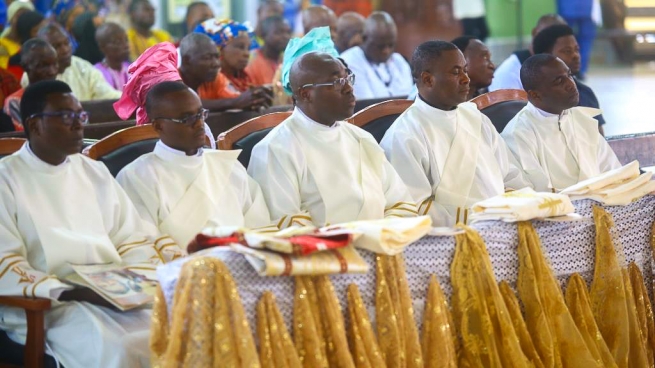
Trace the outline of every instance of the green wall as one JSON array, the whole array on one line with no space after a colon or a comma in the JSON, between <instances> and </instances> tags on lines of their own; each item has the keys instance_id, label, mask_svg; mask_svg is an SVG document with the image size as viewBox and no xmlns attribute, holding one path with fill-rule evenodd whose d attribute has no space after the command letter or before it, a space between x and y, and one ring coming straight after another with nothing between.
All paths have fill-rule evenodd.
<instances>
[{"instance_id":1,"label":"green wall","mask_svg":"<svg viewBox=\"0 0 655 368\"><path fill-rule=\"evenodd\" d=\"M487 15L487 19L490 29L491 37L516 37L518 21L517 12L517 5L518 1L522 2L522 13L523 18L522 25L523 35L530 35L531 31L539 17L544 14L556 12L556 4L555 0L486 0Z\"/></svg>"}]
</instances>

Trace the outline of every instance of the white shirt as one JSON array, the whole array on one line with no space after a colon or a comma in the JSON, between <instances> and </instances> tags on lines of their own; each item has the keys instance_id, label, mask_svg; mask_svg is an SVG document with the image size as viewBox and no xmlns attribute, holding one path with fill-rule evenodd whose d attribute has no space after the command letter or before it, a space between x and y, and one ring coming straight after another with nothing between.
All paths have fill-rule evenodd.
<instances>
[{"instance_id":1,"label":"white shirt","mask_svg":"<svg viewBox=\"0 0 655 368\"><path fill-rule=\"evenodd\" d=\"M71 61L71 65L62 73L57 75L56 79L67 83L70 87L73 93L79 101L100 100L115 100L121 98L121 92L113 88L106 80L100 71L87 61L78 57L73 55ZM24 89L29 84L29 78L25 72L20 82Z\"/></svg>"},{"instance_id":2,"label":"white shirt","mask_svg":"<svg viewBox=\"0 0 655 368\"><path fill-rule=\"evenodd\" d=\"M536 190L543 191L560 190L584 180L621 166L616 156L604 138L598 131L597 121L590 116L597 116L599 110L595 109L577 107L564 111L560 116L548 113L528 103L508 124L501 134L516 158L525 175L533 184Z\"/></svg>"},{"instance_id":3,"label":"white shirt","mask_svg":"<svg viewBox=\"0 0 655 368\"><path fill-rule=\"evenodd\" d=\"M253 149L248 171L255 180L259 182L273 219L280 219L281 227L287 226L291 223L304 224L313 223L318 226L360 220L382 219L386 216L416 216L416 209L407 189L371 135L356 126L343 122L337 122L331 127L324 126L308 117L297 107L291 116L275 128L260 142ZM296 215L309 212L310 217Z\"/></svg>"},{"instance_id":4,"label":"white shirt","mask_svg":"<svg viewBox=\"0 0 655 368\"><path fill-rule=\"evenodd\" d=\"M419 215L429 214L432 218L434 226L450 226L458 222L465 222L465 212L475 203L502 193L507 188L519 189L530 185L522 176L520 171L513 163L509 152L503 141L488 118L479 112L474 104L465 102L452 111L440 110L429 105L418 96L414 103L391 126L380 143L390 161L408 187L414 200L419 204ZM456 181L468 176L470 181L463 180L461 184ZM479 143L475 143L475 134L479 134ZM457 138L457 134L467 134L461 139ZM468 156L476 151L478 155Z\"/></svg>"},{"instance_id":5,"label":"white shirt","mask_svg":"<svg viewBox=\"0 0 655 368\"><path fill-rule=\"evenodd\" d=\"M519 59L515 54L511 54L508 58L501 63L496 69L494 73L494 77L490 86L488 87L490 92L501 89L515 89L524 90L520 77L521 64Z\"/></svg>"},{"instance_id":6,"label":"white shirt","mask_svg":"<svg viewBox=\"0 0 655 368\"><path fill-rule=\"evenodd\" d=\"M170 234L175 241L185 246L205 227L228 226L255 228L270 225L270 216L258 184L248 176L246 170L237 159L239 151L221 151L200 149L196 155L189 156L158 141L153 152L143 155L122 169L117 178L143 218L158 227L162 232Z\"/></svg>"},{"instance_id":7,"label":"white shirt","mask_svg":"<svg viewBox=\"0 0 655 368\"><path fill-rule=\"evenodd\" d=\"M485 7L484 0L453 0L453 14L455 19L473 18L477 18L485 16Z\"/></svg>"},{"instance_id":8,"label":"white shirt","mask_svg":"<svg viewBox=\"0 0 655 368\"><path fill-rule=\"evenodd\" d=\"M354 94L357 99L370 99L402 96L406 96L411 92L413 84L413 80L410 66L400 54L394 53L386 62L377 64L368 61L361 47L357 46L344 51L341 56L346 62L356 77L354 88Z\"/></svg>"}]
</instances>

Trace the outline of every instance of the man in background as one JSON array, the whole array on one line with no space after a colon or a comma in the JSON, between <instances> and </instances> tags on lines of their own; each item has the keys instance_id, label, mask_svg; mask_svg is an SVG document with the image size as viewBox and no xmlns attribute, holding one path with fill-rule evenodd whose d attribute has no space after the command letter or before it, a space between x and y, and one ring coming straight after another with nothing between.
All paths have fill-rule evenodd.
<instances>
[{"instance_id":1,"label":"man in background","mask_svg":"<svg viewBox=\"0 0 655 368\"><path fill-rule=\"evenodd\" d=\"M130 3L128 11L130 16L131 28L127 30L128 39L130 44L130 59L135 60L148 48L162 42L172 42L172 38L170 34L164 30L152 29L155 22L155 10L149 0L134 0Z\"/></svg>"},{"instance_id":2,"label":"man in background","mask_svg":"<svg viewBox=\"0 0 655 368\"><path fill-rule=\"evenodd\" d=\"M365 19L361 14L352 11L348 11L339 16L337 23L337 41L335 44L337 50L340 54L353 47L361 45L363 42L363 34Z\"/></svg>"},{"instance_id":3,"label":"man in background","mask_svg":"<svg viewBox=\"0 0 655 368\"><path fill-rule=\"evenodd\" d=\"M200 1L190 3L187 7L187 10L185 20L185 34L191 33L199 24L209 19L214 18L214 14L212 10L207 3Z\"/></svg>"},{"instance_id":4,"label":"man in background","mask_svg":"<svg viewBox=\"0 0 655 368\"><path fill-rule=\"evenodd\" d=\"M276 72L282 61L282 55L291 37L291 29L286 19L281 16L272 16L265 19L262 23L260 29L264 44L260 48L253 51L248 65L245 70L250 77L253 85L257 86L268 85L272 84Z\"/></svg>"},{"instance_id":5,"label":"man in background","mask_svg":"<svg viewBox=\"0 0 655 368\"><path fill-rule=\"evenodd\" d=\"M470 100L488 91L487 89L492 82L494 76L495 66L491 59L491 54L489 48L480 40L472 36L462 36L451 41L463 54L467 63L467 73L470 79L470 89L466 100Z\"/></svg>"}]
</instances>

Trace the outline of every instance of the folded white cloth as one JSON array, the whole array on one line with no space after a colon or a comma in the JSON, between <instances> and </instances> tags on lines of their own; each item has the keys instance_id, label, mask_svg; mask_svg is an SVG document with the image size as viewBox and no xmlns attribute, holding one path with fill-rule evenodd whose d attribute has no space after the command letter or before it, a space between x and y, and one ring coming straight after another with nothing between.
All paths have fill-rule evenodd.
<instances>
[{"instance_id":1,"label":"folded white cloth","mask_svg":"<svg viewBox=\"0 0 655 368\"><path fill-rule=\"evenodd\" d=\"M566 215L575 212L574 208L568 196L560 194L536 192L528 187L520 190L505 193L479 202L472 206L473 214L469 215L472 222L488 220L499 220L507 222L527 221L528 220Z\"/></svg>"},{"instance_id":2,"label":"folded white cloth","mask_svg":"<svg viewBox=\"0 0 655 368\"><path fill-rule=\"evenodd\" d=\"M608 171L598 176L582 181L563 190L559 193L569 195L581 195L601 189L613 184L622 183L637 178L639 175L639 165L638 161L632 161L632 162L619 168Z\"/></svg>"}]
</instances>

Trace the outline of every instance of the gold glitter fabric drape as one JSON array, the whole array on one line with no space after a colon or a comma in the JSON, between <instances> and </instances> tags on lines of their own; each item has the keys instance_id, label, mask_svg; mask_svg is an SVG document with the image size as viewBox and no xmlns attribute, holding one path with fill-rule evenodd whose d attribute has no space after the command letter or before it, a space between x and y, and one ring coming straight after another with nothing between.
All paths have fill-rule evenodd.
<instances>
[{"instance_id":1,"label":"gold glitter fabric drape","mask_svg":"<svg viewBox=\"0 0 655 368\"><path fill-rule=\"evenodd\" d=\"M517 284L518 293L525 307L525 320L536 349L545 367L602 367L601 363L595 360L590 352L567 307L559 285L550 268L542 252L540 239L530 222L518 222L519 243L518 247L519 269Z\"/></svg>"},{"instance_id":2,"label":"gold glitter fabric drape","mask_svg":"<svg viewBox=\"0 0 655 368\"><path fill-rule=\"evenodd\" d=\"M291 338L275 300L274 295L269 291L265 291L258 303L257 308L257 331L260 347L260 353L259 355L262 368L301 368L301 364Z\"/></svg>"},{"instance_id":3,"label":"gold glitter fabric drape","mask_svg":"<svg viewBox=\"0 0 655 368\"><path fill-rule=\"evenodd\" d=\"M348 368L355 367L348 345L342 312L332 284L327 276L318 276L314 277L300 276L296 278L296 287L294 301L294 335L296 350L304 368L319 368L323 367L340 368Z\"/></svg>"},{"instance_id":4,"label":"gold glitter fabric drape","mask_svg":"<svg viewBox=\"0 0 655 368\"><path fill-rule=\"evenodd\" d=\"M423 367L423 362L419 337L413 313L412 301L406 275L404 261L401 255L391 256L379 254L376 258L376 319L378 340L387 368L402 368Z\"/></svg>"},{"instance_id":5,"label":"gold glitter fabric drape","mask_svg":"<svg viewBox=\"0 0 655 368\"><path fill-rule=\"evenodd\" d=\"M461 337L462 344L459 359L459 366L466 367L529 367L530 363L523 353L509 314L494 277L492 266L484 242L477 232L468 227L459 225L466 232L456 236L456 246L454 258L451 267L451 282L453 289L451 301L454 323Z\"/></svg>"},{"instance_id":6,"label":"gold glitter fabric drape","mask_svg":"<svg viewBox=\"0 0 655 368\"><path fill-rule=\"evenodd\" d=\"M381 353L375 334L371 325L369 316L366 307L363 302L359 289L356 284L350 284L347 289L348 310L349 314L350 324L348 331L350 347L354 362L357 368L383 368L386 366Z\"/></svg>"},{"instance_id":7,"label":"gold glitter fabric drape","mask_svg":"<svg viewBox=\"0 0 655 368\"><path fill-rule=\"evenodd\" d=\"M535 368L543 368L544 366L535 348L531 337L526 325L516 296L507 282L503 280L499 284L499 289L509 313L511 320L520 343L521 348L524 354L530 362Z\"/></svg>"},{"instance_id":8,"label":"gold glitter fabric drape","mask_svg":"<svg viewBox=\"0 0 655 368\"><path fill-rule=\"evenodd\" d=\"M241 302L235 283L227 267L218 259L206 257L199 257L188 261L183 265L176 288L170 322L163 294L158 290L153 309L151 332L152 367L246 367L251 368L260 367L254 341Z\"/></svg>"},{"instance_id":9,"label":"gold glitter fabric drape","mask_svg":"<svg viewBox=\"0 0 655 368\"><path fill-rule=\"evenodd\" d=\"M453 323L451 312L446 298L435 275L431 275L424 314L423 327L421 345L426 368L457 368L457 338Z\"/></svg>"},{"instance_id":10,"label":"gold glitter fabric drape","mask_svg":"<svg viewBox=\"0 0 655 368\"><path fill-rule=\"evenodd\" d=\"M603 366L609 368L617 367L613 357L606 344L596 324L590 304L588 291L585 282L579 274L575 273L569 279L565 296L566 303L578 329L585 340L588 348L596 360L602 362Z\"/></svg>"},{"instance_id":11,"label":"gold glitter fabric drape","mask_svg":"<svg viewBox=\"0 0 655 368\"><path fill-rule=\"evenodd\" d=\"M644 281L643 276L637 265L633 262L629 265L628 269L636 306L639 323L639 329L643 345L644 345L649 365L652 368L655 364L654 360L655 338L655 325L652 306Z\"/></svg>"},{"instance_id":12,"label":"gold glitter fabric drape","mask_svg":"<svg viewBox=\"0 0 655 368\"><path fill-rule=\"evenodd\" d=\"M639 324L638 314L632 286L627 268L623 268L622 272L626 293L626 305L628 312L628 317L630 348L628 363L630 367L646 367L648 363L646 348L643 342Z\"/></svg>"}]
</instances>

